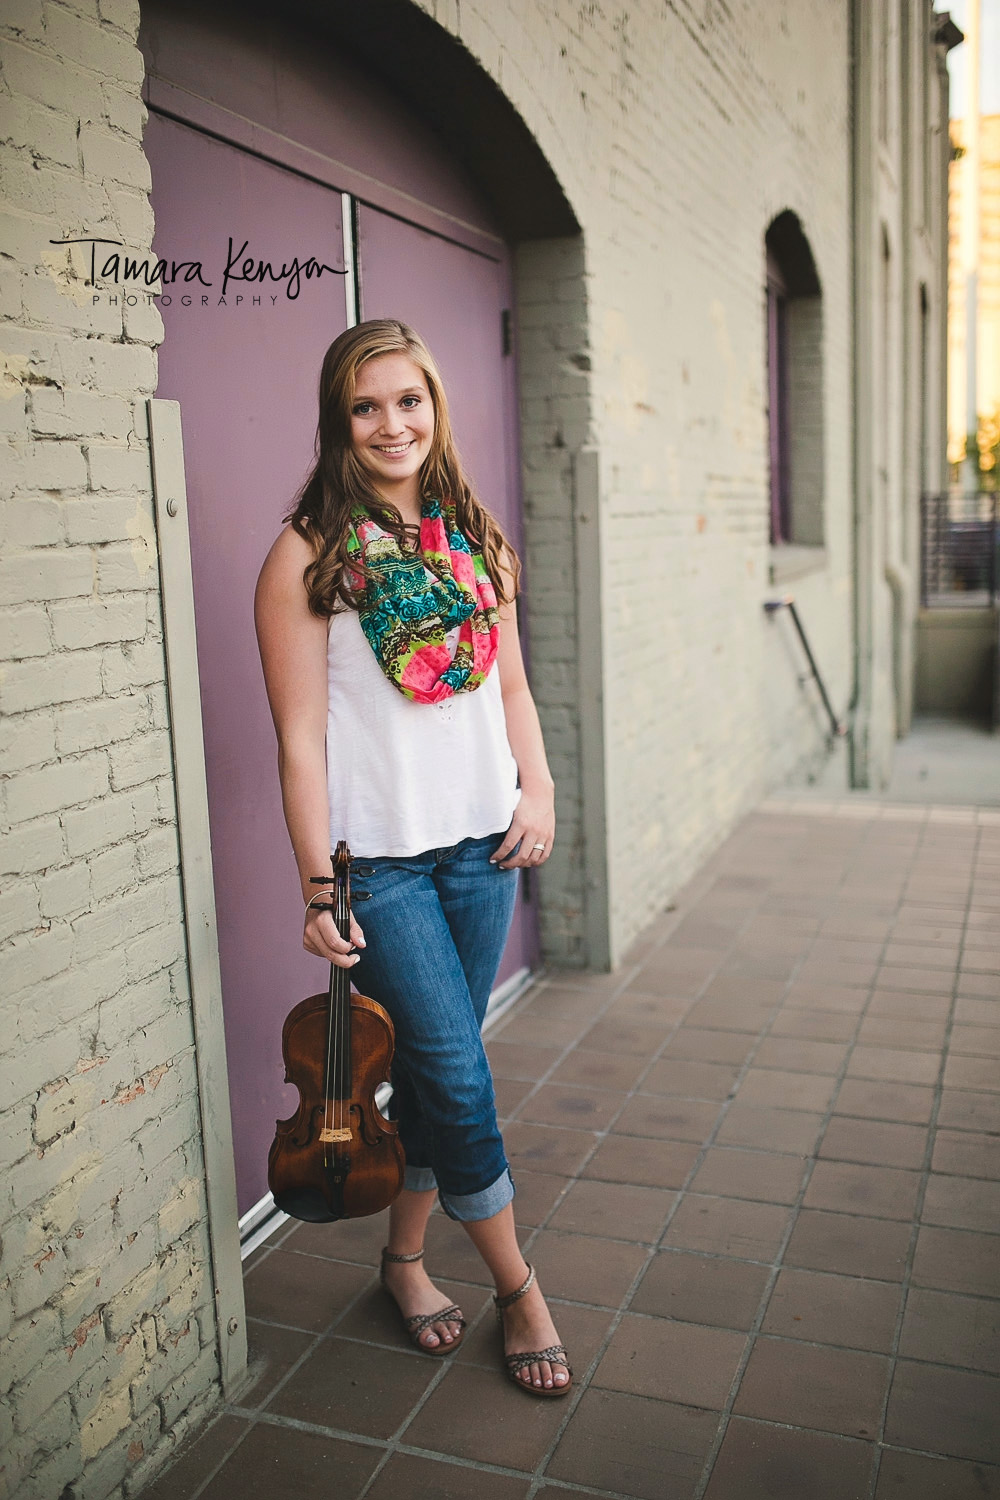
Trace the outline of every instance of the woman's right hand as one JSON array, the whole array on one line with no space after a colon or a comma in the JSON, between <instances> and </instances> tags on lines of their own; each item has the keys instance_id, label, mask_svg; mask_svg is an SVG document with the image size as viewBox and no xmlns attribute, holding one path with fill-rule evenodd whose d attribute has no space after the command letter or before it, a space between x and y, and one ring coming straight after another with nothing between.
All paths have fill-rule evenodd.
<instances>
[{"instance_id":1,"label":"woman's right hand","mask_svg":"<svg viewBox=\"0 0 1000 1500\"><path fill-rule=\"evenodd\" d=\"M310 908L306 913L303 940L303 946L309 952L340 967L351 968L359 961L360 955L351 950L366 947L362 930L352 914L350 922L350 943L340 936L330 912Z\"/></svg>"}]
</instances>

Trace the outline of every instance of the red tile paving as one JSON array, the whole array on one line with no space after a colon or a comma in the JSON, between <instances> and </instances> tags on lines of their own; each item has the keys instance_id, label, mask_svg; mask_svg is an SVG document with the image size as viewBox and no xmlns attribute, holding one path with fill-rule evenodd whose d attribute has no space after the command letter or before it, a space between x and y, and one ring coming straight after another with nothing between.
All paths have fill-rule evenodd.
<instances>
[{"instance_id":1,"label":"red tile paving","mask_svg":"<svg viewBox=\"0 0 1000 1500\"><path fill-rule=\"evenodd\" d=\"M445 1293L463 1304L472 1324L456 1358L432 1360L410 1349L376 1278L381 1219L331 1226L284 1225L245 1267L252 1363L247 1385L146 1492L147 1500L320 1500L550 1500L572 1493L665 1500L1000 1500L1000 813L951 815L856 800L848 804L770 803L746 820L612 976L554 972L533 985L488 1037L518 1192L515 1205L526 1255L536 1262L577 1373L568 1401L535 1401L505 1383L485 1273L459 1226L436 1214L428 1234L428 1260Z\"/></svg>"}]
</instances>

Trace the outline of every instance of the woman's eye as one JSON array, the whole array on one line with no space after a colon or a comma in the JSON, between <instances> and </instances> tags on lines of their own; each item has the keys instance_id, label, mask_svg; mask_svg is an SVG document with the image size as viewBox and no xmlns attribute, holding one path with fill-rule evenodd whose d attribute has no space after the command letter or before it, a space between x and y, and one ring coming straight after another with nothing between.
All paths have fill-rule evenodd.
<instances>
[{"instance_id":1,"label":"woman's eye","mask_svg":"<svg viewBox=\"0 0 1000 1500\"><path fill-rule=\"evenodd\" d=\"M370 414L373 408L371 402L360 402L355 405L352 413L356 416L366 416Z\"/></svg>"},{"instance_id":2,"label":"woman's eye","mask_svg":"<svg viewBox=\"0 0 1000 1500\"><path fill-rule=\"evenodd\" d=\"M407 396L402 399L401 404L408 409L411 409L420 404L420 396Z\"/></svg>"}]
</instances>

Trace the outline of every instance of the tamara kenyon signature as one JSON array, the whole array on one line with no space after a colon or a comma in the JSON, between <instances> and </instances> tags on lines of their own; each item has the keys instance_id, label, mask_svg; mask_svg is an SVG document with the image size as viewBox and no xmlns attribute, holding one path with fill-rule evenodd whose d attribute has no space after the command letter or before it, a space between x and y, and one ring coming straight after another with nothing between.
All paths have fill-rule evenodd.
<instances>
[{"instance_id":1,"label":"tamara kenyon signature","mask_svg":"<svg viewBox=\"0 0 1000 1500\"><path fill-rule=\"evenodd\" d=\"M53 245L87 244L91 246L91 283L96 287L98 277L112 280L116 286L130 286L146 291L158 283L161 289L178 281L210 287L215 283L205 278L203 262L199 260L138 259L112 251L98 270L96 259L97 245L124 247L124 242L109 239L83 237L49 241ZM234 238L229 237L227 258L222 274L221 296L225 297L230 282L255 283L284 282L286 297L294 301L299 295L303 275L308 280L321 277L324 272L346 277L348 271L319 262L311 255L302 262L296 256L289 265L283 262L279 271L272 262L247 255L237 268L237 264L248 248L248 239L234 252Z\"/></svg>"}]
</instances>

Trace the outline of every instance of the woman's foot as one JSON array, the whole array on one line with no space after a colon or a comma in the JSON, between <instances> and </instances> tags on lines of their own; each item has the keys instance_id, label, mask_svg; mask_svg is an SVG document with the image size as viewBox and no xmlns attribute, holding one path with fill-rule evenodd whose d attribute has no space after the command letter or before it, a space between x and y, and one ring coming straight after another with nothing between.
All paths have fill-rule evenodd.
<instances>
[{"instance_id":1,"label":"woman's foot","mask_svg":"<svg viewBox=\"0 0 1000 1500\"><path fill-rule=\"evenodd\" d=\"M543 1296L534 1278L534 1272L529 1270L526 1287L516 1289L519 1295L511 1294L512 1300L501 1297L498 1301L504 1337L504 1353L511 1379L527 1389L549 1394L562 1394L570 1385L572 1372L566 1362L557 1358L534 1361L516 1370L517 1355L555 1350L565 1354Z\"/></svg>"},{"instance_id":2,"label":"woman's foot","mask_svg":"<svg viewBox=\"0 0 1000 1500\"><path fill-rule=\"evenodd\" d=\"M464 1321L458 1309L447 1302L445 1295L435 1287L424 1269L421 1252L411 1260L397 1261L386 1250L382 1255L381 1282L398 1306L413 1343L429 1352L448 1352L461 1342ZM436 1313L446 1313L454 1315L447 1318L434 1318L423 1327L419 1326L420 1320Z\"/></svg>"}]
</instances>

